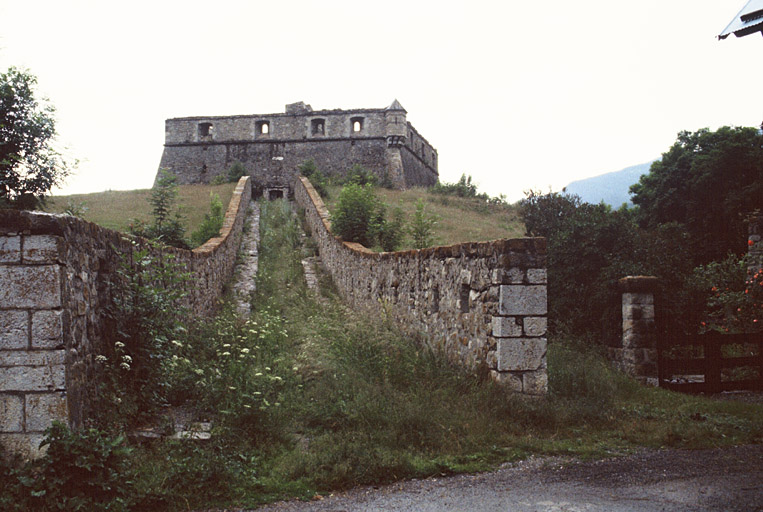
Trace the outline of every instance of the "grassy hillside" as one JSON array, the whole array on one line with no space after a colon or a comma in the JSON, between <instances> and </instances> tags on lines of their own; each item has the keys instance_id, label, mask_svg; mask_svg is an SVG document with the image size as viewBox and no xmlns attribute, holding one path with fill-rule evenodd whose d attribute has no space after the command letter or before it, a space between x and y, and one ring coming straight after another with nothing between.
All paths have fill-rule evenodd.
<instances>
[{"instance_id":1,"label":"grassy hillside","mask_svg":"<svg viewBox=\"0 0 763 512\"><path fill-rule=\"evenodd\" d=\"M134 219L149 221L151 216L151 207L149 203L150 189L126 191L106 191L97 193L62 196L54 196L47 202L46 211L53 213L62 213L70 203L77 206L82 205L87 209L81 217L87 220L108 228L126 232L130 224ZM210 194L218 194L226 210L235 186L235 182L216 186L206 185L179 185L177 203L181 213L186 220L185 224L188 235L197 229L203 218L204 214L209 212Z\"/></svg>"},{"instance_id":2,"label":"grassy hillside","mask_svg":"<svg viewBox=\"0 0 763 512\"><path fill-rule=\"evenodd\" d=\"M388 205L389 210L400 205L408 220L412 218L417 200L422 199L426 206L426 211L437 216L438 220L435 226L436 245L451 245L456 243L520 237L524 236L524 225L519 217L516 205L493 205L476 198L464 198L434 194L423 188L417 188L401 191L378 188L377 195ZM327 208L332 212L342 187L329 187L330 199L326 201ZM401 249L411 249L409 238Z\"/></svg>"}]
</instances>

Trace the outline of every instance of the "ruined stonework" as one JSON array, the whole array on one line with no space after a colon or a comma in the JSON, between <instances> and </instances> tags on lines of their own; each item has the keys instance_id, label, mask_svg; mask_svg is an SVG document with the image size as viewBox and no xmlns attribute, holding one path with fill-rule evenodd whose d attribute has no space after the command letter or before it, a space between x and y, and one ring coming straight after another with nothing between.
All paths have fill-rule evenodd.
<instances>
[{"instance_id":1,"label":"ruined stonework","mask_svg":"<svg viewBox=\"0 0 763 512\"><path fill-rule=\"evenodd\" d=\"M253 181L255 197L267 186L290 187L298 173L297 167L312 158L324 174L342 176L357 163L382 179L386 176L395 187L430 186L438 181L438 152L406 119L406 111L396 99L389 107L378 109L330 110L314 111L302 102L287 105L284 113L255 115L175 118L166 120L165 145L160 165L177 176L180 184L208 183L215 177L226 173L228 168L236 161L242 162Z\"/></svg>"},{"instance_id":2,"label":"ruined stonework","mask_svg":"<svg viewBox=\"0 0 763 512\"><path fill-rule=\"evenodd\" d=\"M56 419L76 428L83 426L90 414L96 371L95 356L101 353L110 333L110 320L107 315L115 273L121 263L130 261L130 254L146 242L74 217L0 209L0 444L9 451L35 457L44 431ZM250 178L242 178L233 194L220 235L192 251L170 248L161 249L191 274L191 284L183 304L196 316L207 316L214 313L224 285L231 275L251 194Z\"/></svg>"},{"instance_id":3,"label":"ruined stonework","mask_svg":"<svg viewBox=\"0 0 763 512\"><path fill-rule=\"evenodd\" d=\"M321 259L343 297L353 307L373 310L379 314L384 310L412 335L420 337L433 348L443 352L453 361L475 370L482 368L513 391L533 395L545 394L547 389L546 347L547 309L546 246L544 238L529 238L457 244L452 246L377 254L359 244L343 242L331 233L328 212L307 178L299 178L294 185L295 200L305 211L306 222L317 244Z\"/></svg>"}]
</instances>

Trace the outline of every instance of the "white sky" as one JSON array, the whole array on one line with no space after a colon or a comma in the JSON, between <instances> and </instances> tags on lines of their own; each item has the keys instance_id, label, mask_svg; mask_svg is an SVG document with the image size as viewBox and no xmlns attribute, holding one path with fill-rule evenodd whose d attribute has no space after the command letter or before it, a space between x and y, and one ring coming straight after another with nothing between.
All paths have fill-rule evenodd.
<instances>
[{"instance_id":1,"label":"white sky","mask_svg":"<svg viewBox=\"0 0 763 512\"><path fill-rule=\"evenodd\" d=\"M756 35L719 41L715 38L746 2L742 0L581 0L363 1L231 0L135 1L0 0L0 69L24 66L39 78L39 91L56 107L59 138L68 155L81 161L77 172L57 194L151 187L162 152L166 117L247 114L282 112L285 104L303 100L315 109L385 107L396 97L408 111L408 120L438 149L441 181L456 181L462 173L471 174L485 192L518 200L528 188L557 190L572 181L649 161L669 149L679 131L726 125L757 126L763 121L761 99L763 37Z\"/></svg>"}]
</instances>

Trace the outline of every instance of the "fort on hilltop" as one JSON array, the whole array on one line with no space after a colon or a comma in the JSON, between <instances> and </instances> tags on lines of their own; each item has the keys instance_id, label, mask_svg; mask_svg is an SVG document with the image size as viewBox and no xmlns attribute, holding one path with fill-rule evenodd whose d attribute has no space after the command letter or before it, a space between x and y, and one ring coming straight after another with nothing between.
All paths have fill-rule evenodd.
<instances>
[{"instance_id":1,"label":"fort on hilltop","mask_svg":"<svg viewBox=\"0 0 763 512\"><path fill-rule=\"evenodd\" d=\"M438 179L438 151L406 120L407 110L396 100L386 108L342 110L315 110L302 102L286 105L285 113L253 115L175 118L166 120L165 144L160 166L177 176L179 184L208 183L216 176L224 174L235 161L242 162L252 179L255 195L267 188L289 189L298 172L298 166L312 158L323 173L330 176L343 175L356 164L376 174L380 179L386 176L396 188L434 185Z\"/></svg>"}]
</instances>

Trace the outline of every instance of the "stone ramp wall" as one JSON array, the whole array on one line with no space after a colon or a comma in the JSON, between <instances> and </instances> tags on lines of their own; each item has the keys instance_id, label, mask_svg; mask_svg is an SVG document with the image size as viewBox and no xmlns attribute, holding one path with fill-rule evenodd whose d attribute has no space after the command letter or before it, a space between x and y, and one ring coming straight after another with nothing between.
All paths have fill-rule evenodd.
<instances>
[{"instance_id":1,"label":"stone ramp wall","mask_svg":"<svg viewBox=\"0 0 763 512\"><path fill-rule=\"evenodd\" d=\"M305 177L294 182L295 200L305 211L306 222L318 246L321 259L344 298L354 307L368 309L381 314L385 307L406 331L423 337L430 346L447 354L450 359L473 369L487 368L494 379L516 392L534 395L544 394L547 389L546 353L547 300L546 289L546 242L542 237L459 244L451 246L378 254L358 244L343 242L330 232L329 214L318 194Z\"/></svg>"},{"instance_id":2,"label":"stone ramp wall","mask_svg":"<svg viewBox=\"0 0 763 512\"><path fill-rule=\"evenodd\" d=\"M7 210L0 210L0 446L26 456L35 456L43 433L53 420L60 420L75 428L82 427L89 414L95 373L94 360L110 337L110 324L105 311L111 300L113 278L122 260L129 261L134 250L145 245L145 241L69 216ZM250 177L239 180L228 208L220 237L212 239L193 251L171 248L153 249L171 255L189 273L195 286L188 286L189 295L183 301L194 316L208 316L214 312L225 283L231 275L251 194Z\"/></svg>"}]
</instances>

